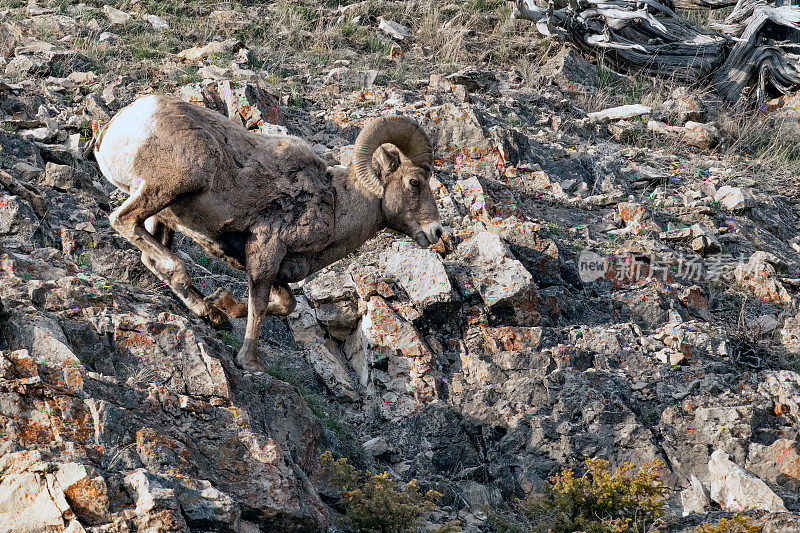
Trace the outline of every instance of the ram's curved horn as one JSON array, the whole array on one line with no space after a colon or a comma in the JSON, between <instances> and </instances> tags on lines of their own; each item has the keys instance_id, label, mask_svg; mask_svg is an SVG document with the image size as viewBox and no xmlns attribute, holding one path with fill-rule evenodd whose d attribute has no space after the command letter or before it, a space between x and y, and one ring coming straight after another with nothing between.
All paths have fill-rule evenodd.
<instances>
[{"instance_id":1,"label":"ram's curved horn","mask_svg":"<svg viewBox=\"0 0 800 533\"><path fill-rule=\"evenodd\" d=\"M418 123L412 119L404 116L385 116L372 119L363 129L356 140L354 151L353 166L356 178L370 191L379 196L383 196L383 187L379 179L375 174L372 167L372 158L374 153L382 144L389 143L397 147L403 155L413 164L430 173L433 163L433 150L430 140Z\"/></svg>"}]
</instances>

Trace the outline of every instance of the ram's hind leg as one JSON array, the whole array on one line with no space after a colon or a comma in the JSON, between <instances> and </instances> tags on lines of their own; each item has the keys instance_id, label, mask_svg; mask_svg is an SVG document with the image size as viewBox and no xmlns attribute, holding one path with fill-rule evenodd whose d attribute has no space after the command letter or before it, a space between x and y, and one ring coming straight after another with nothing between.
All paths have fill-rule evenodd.
<instances>
[{"instance_id":1,"label":"ram's hind leg","mask_svg":"<svg viewBox=\"0 0 800 533\"><path fill-rule=\"evenodd\" d=\"M149 188L145 182L116 210L109 217L110 223L122 236L142 251L142 261L149 270L172 289L175 294L197 315L207 317L215 325L224 326L229 324L226 316L206 303L202 294L192 285L186 265L171 249L174 231L151 218L174 202L185 190L169 193L163 189Z\"/></svg>"}]
</instances>

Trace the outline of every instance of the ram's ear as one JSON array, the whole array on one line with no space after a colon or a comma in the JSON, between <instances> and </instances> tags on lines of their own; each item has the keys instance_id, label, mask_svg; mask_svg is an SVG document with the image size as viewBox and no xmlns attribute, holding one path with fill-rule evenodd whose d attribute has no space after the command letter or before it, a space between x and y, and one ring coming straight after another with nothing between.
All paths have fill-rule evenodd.
<instances>
[{"instance_id":1,"label":"ram's ear","mask_svg":"<svg viewBox=\"0 0 800 533\"><path fill-rule=\"evenodd\" d=\"M377 175L384 177L398 169L401 161L399 151L392 147L381 146L375 151L373 162L375 167L375 171Z\"/></svg>"}]
</instances>

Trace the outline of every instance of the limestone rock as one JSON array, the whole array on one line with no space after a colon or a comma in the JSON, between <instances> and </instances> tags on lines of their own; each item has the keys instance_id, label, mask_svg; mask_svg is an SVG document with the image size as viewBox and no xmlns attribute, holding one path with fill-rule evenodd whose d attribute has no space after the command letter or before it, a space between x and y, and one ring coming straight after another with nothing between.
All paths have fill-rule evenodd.
<instances>
[{"instance_id":1,"label":"limestone rock","mask_svg":"<svg viewBox=\"0 0 800 533\"><path fill-rule=\"evenodd\" d=\"M103 12L108 18L112 25L122 25L126 23L132 19L131 15L107 4L103 6Z\"/></svg>"},{"instance_id":2,"label":"limestone rock","mask_svg":"<svg viewBox=\"0 0 800 533\"><path fill-rule=\"evenodd\" d=\"M784 438L780 438L768 446L755 443L751 444L746 466L751 471L762 479L788 491L788 493L796 495L800 494L800 443Z\"/></svg>"},{"instance_id":3,"label":"limestone rock","mask_svg":"<svg viewBox=\"0 0 800 533\"><path fill-rule=\"evenodd\" d=\"M324 332L318 323L314 311L305 298L301 297L297 299L297 307L292 315L291 325L296 342L302 346L316 372L338 400L355 401L357 396L354 386L338 346L330 339L326 339Z\"/></svg>"},{"instance_id":4,"label":"limestone rock","mask_svg":"<svg viewBox=\"0 0 800 533\"><path fill-rule=\"evenodd\" d=\"M203 46L197 46L183 50L178 53L178 58L185 61L195 61L207 58L212 55L220 53L235 53L244 47L243 43L237 39L230 39L223 41L213 41Z\"/></svg>"},{"instance_id":5,"label":"limestone rock","mask_svg":"<svg viewBox=\"0 0 800 533\"><path fill-rule=\"evenodd\" d=\"M533 277L513 255L506 245L495 233L482 232L458 246L458 251L467 263L473 283L479 292L484 303L496 313L509 314L516 323L524 325L536 325L539 320L539 301Z\"/></svg>"},{"instance_id":6,"label":"limestone rock","mask_svg":"<svg viewBox=\"0 0 800 533\"><path fill-rule=\"evenodd\" d=\"M396 280L414 302L423 308L430 307L437 304L446 304L454 301L453 289L443 264L437 253L429 249L421 249L417 247L410 247L390 253L383 260L384 269L390 277Z\"/></svg>"},{"instance_id":7,"label":"limestone rock","mask_svg":"<svg viewBox=\"0 0 800 533\"><path fill-rule=\"evenodd\" d=\"M75 177L73 168L68 165L59 165L54 163L48 162L45 171L45 184L58 190L64 191L75 188Z\"/></svg>"},{"instance_id":8,"label":"limestone rock","mask_svg":"<svg viewBox=\"0 0 800 533\"><path fill-rule=\"evenodd\" d=\"M0 195L0 236L5 240L11 240L21 243L27 243L31 244L36 237L40 234L36 224L38 218L29 203L18 196L4 195Z\"/></svg>"},{"instance_id":9,"label":"limestone rock","mask_svg":"<svg viewBox=\"0 0 800 533\"><path fill-rule=\"evenodd\" d=\"M325 84L336 84L348 87L357 87L365 89L371 88L380 72L376 70L359 71L348 67L337 67L330 70L325 79Z\"/></svg>"},{"instance_id":10,"label":"limestone rock","mask_svg":"<svg viewBox=\"0 0 800 533\"><path fill-rule=\"evenodd\" d=\"M366 312L359 326L346 342L345 349L353 367L363 380L371 374L378 375L380 371L368 368L376 366L386 367L385 377L381 379L386 389L378 405L384 417L391 420L403 418L418 410L422 405L435 399L438 395L435 382L433 355L423 339L411 323L399 316L381 297L372 296L367 303Z\"/></svg>"},{"instance_id":11,"label":"limestone rock","mask_svg":"<svg viewBox=\"0 0 800 533\"><path fill-rule=\"evenodd\" d=\"M85 465L74 463L60 464L56 474L56 479L64 494L72 510L81 522L88 525L102 524L108 522L110 518L110 504L105 480L100 476L92 476Z\"/></svg>"},{"instance_id":12,"label":"limestone rock","mask_svg":"<svg viewBox=\"0 0 800 533\"><path fill-rule=\"evenodd\" d=\"M680 492L681 502L683 509L683 516L687 516L692 513L703 513L708 511L711 506L711 501L707 490L696 476L692 475L690 480L691 486Z\"/></svg>"},{"instance_id":13,"label":"limestone rock","mask_svg":"<svg viewBox=\"0 0 800 533\"><path fill-rule=\"evenodd\" d=\"M379 29L389 36L393 38L401 41L410 35L409 29L393 20L381 18L379 22Z\"/></svg>"},{"instance_id":14,"label":"limestone rock","mask_svg":"<svg viewBox=\"0 0 800 533\"><path fill-rule=\"evenodd\" d=\"M340 340L344 340L357 324L360 318L356 285L349 273L327 269L303 284L303 291L313 307L315 318L326 327L331 336Z\"/></svg>"},{"instance_id":15,"label":"limestone rock","mask_svg":"<svg viewBox=\"0 0 800 533\"><path fill-rule=\"evenodd\" d=\"M710 476L710 491L711 499L720 504L724 510L735 512L751 510L786 511L784 503L765 483L754 474L731 461L724 450L716 450L712 455L708 465Z\"/></svg>"},{"instance_id":16,"label":"limestone rock","mask_svg":"<svg viewBox=\"0 0 800 533\"><path fill-rule=\"evenodd\" d=\"M754 206L755 202L751 195L740 188L724 185L718 189L714 197L714 201L719 203L722 208L731 211L740 211Z\"/></svg>"},{"instance_id":17,"label":"limestone rock","mask_svg":"<svg viewBox=\"0 0 800 533\"><path fill-rule=\"evenodd\" d=\"M469 66L447 76L447 80L456 85L463 85L468 91L477 92L493 92L497 90L498 82L497 78L492 71L473 66Z\"/></svg>"},{"instance_id":18,"label":"limestone rock","mask_svg":"<svg viewBox=\"0 0 800 533\"><path fill-rule=\"evenodd\" d=\"M176 95L185 101L203 106L221 113L249 130L259 133L270 135L283 135L287 134L285 117L276 98L264 89L256 85L225 80L192 84L181 88Z\"/></svg>"},{"instance_id":19,"label":"limestone rock","mask_svg":"<svg viewBox=\"0 0 800 533\"><path fill-rule=\"evenodd\" d=\"M734 274L736 281L750 290L757 296L767 301L791 304L793 301L792 296L778 279L776 266L781 267L780 263L774 255L767 252L759 251L752 254L747 263L738 263L735 269Z\"/></svg>"},{"instance_id":20,"label":"limestone rock","mask_svg":"<svg viewBox=\"0 0 800 533\"><path fill-rule=\"evenodd\" d=\"M167 30L169 28L169 24L165 20L160 17L152 14L148 14L144 15L144 19L148 21L153 29L159 32Z\"/></svg>"},{"instance_id":21,"label":"limestone rock","mask_svg":"<svg viewBox=\"0 0 800 533\"><path fill-rule=\"evenodd\" d=\"M586 116L590 119L597 122L602 122L627 119L633 118L645 115L649 115L652 111L650 107L639 104L630 104L606 109L601 111L590 113Z\"/></svg>"}]
</instances>

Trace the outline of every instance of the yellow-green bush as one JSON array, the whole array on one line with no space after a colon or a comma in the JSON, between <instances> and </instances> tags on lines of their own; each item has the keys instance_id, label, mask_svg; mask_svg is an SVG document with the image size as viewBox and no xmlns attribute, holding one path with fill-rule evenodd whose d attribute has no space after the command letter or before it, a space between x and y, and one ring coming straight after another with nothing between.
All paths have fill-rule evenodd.
<instances>
[{"instance_id":1,"label":"yellow-green bush","mask_svg":"<svg viewBox=\"0 0 800 533\"><path fill-rule=\"evenodd\" d=\"M435 500L442 496L438 492L430 490L423 494L420 489L416 480L403 484L403 490L397 490L398 484L385 472L378 474L360 470L349 464L346 458L335 459L330 452L325 452L322 456L323 471L334 485L339 487L346 518L350 524L359 531L379 531L383 533L400 533L414 527L421 518L433 509Z\"/></svg>"},{"instance_id":2,"label":"yellow-green bush","mask_svg":"<svg viewBox=\"0 0 800 533\"><path fill-rule=\"evenodd\" d=\"M667 489L662 486L663 462L656 459L637 468L633 464L624 462L612 470L608 461L600 459L586 460L586 474L577 478L572 469L566 469L550 478L550 483L545 485L543 495L529 495L515 504L527 526L522 529L549 531L553 533L567 533L580 530L589 533L628 533L649 531L652 522L663 514L662 499Z\"/></svg>"},{"instance_id":3,"label":"yellow-green bush","mask_svg":"<svg viewBox=\"0 0 800 533\"><path fill-rule=\"evenodd\" d=\"M723 518L714 524L701 524L695 528L696 533L761 533L762 527L751 524L748 517L734 517L730 519Z\"/></svg>"}]
</instances>

